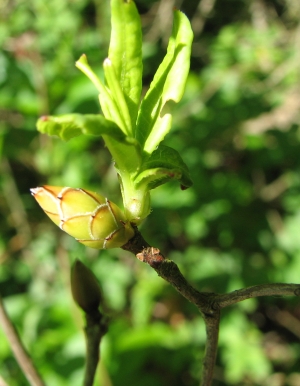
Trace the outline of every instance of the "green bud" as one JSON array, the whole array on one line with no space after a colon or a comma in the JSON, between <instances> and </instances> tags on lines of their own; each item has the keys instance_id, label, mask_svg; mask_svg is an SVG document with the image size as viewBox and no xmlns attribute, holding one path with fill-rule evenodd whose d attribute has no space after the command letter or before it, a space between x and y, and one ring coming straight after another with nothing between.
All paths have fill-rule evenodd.
<instances>
[{"instance_id":1,"label":"green bud","mask_svg":"<svg viewBox=\"0 0 300 386\"><path fill-rule=\"evenodd\" d=\"M98 310L102 298L100 286L95 276L92 271L83 264L80 260L76 259L71 269L71 287L72 295L74 300L81 309L87 313L92 313Z\"/></svg>"},{"instance_id":2,"label":"green bud","mask_svg":"<svg viewBox=\"0 0 300 386\"><path fill-rule=\"evenodd\" d=\"M96 193L86 190L77 188L48 186L44 186L31 189L32 194L45 212L57 226L75 238L81 243L92 248L100 249L104 249L120 247L129 241L134 236L134 231L130 223L118 206L104 197Z\"/></svg>"}]
</instances>

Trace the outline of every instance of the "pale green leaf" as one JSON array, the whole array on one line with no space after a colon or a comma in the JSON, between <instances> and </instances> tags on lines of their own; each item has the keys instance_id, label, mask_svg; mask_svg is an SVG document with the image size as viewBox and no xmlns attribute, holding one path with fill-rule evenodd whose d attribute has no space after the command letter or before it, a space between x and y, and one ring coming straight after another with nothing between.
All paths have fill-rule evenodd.
<instances>
[{"instance_id":1,"label":"pale green leaf","mask_svg":"<svg viewBox=\"0 0 300 386\"><path fill-rule=\"evenodd\" d=\"M186 16L179 11L175 11L173 28L168 47L166 56L157 71L146 95L141 105L138 118L137 125L136 137L146 152L151 154L171 128L171 118L168 113L167 118L163 114L163 109L168 101L179 102L183 94L186 81L189 70L191 47L193 36L190 24Z\"/></svg>"},{"instance_id":2,"label":"pale green leaf","mask_svg":"<svg viewBox=\"0 0 300 386\"><path fill-rule=\"evenodd\" d=\"M112 28L109 52L109 56L124 94L131 118L132 127L134 128L136 120L140 98L142 86L142 36L140 18L136 8L135 3L131 0L111 0L111 22Z\"/></svg>"},{"instance_id":3,"label":"pale green leaf","mask_svg":"<svg viewBox=\"0 0 300 386\"><path fill-rule=\"evenodd\" d=\"M82 134L98 136L103 136L105 142L116 163L117 168L120 170L120 173L135 173L139 167L141 162L141 151L140 146L137 141L133 138L125 136L124 134L115 123L105 118L99 114L95 115L68 114L60 116L45 116L40 118L37 123L37 127L39 131L45 134L57 136L66 141Z\"/></svg>"}]
</instances>

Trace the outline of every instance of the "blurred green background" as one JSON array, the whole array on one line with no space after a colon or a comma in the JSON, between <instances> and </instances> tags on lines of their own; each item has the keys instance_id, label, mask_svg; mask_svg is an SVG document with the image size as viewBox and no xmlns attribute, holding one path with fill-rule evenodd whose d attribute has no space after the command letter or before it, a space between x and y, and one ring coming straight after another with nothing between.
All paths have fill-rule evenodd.
<instances>
[{"instance_id":1,"label":"blurred green background","mask_svg":"<svg viewBox=\"0 0 300 386\"><path fill-rule=\"evenodd\" d=\"M120 205L119 186L110 157L101 139L79 137L66 143L36 133L35 122L40 115L72 112L95 113L99 111L96 89L75 67L74 62L85 52L91 64L100 75L109 44L110 25L108 0L1 0L0 8L0 291L8 311L47 385L80 386L83 372L84 356L83 319L70 296L69 281L70 264L78 257L94 271L102 285L111 324L102 346L102 359L96 384L103 386L193 386L198 385L205 340L204 324L195 307L182 298L150 268L123 250L98 251L83 247L58 229L44 214L29 193L29 189L43 184L80 187L98 191ZM182 192L177 184L168 183L152 193L152 212L141 228L146 239L176 262L189 281L199 290L225 292L255 284L277 282L300 282L300 113L300 2L296 0L137 0L144 33L144 85L146 90L165 52L172 22L172 10L174 6L184 11L191 21L195 35L190 73L184 98L174 109L173 129L164 142L178 150L190 169L195 185ZM261 298L246 301L223 311L214 386L245 385L296 386L300 384L300 306L297 298ZM12 354L4 333L0 330L0 375L11 386L28 386Z\"/></svg>"}]
</instances>

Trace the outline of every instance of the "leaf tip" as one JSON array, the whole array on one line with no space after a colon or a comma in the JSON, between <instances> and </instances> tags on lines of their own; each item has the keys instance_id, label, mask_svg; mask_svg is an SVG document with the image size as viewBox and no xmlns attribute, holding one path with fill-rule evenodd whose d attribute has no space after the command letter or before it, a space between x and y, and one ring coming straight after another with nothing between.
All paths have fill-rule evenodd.
<instances>
[{"instance_id":1,"label":"leaf tip","mask_svg":"<svg viewBox=\"0 0 300 386\"><path fill-rule=\"evenodd\" d=\"M86 54L82 54L79 59L75 62L75 65L78 66L78 64L88 64L87 58Z\"/></svg>"}]
</instances>

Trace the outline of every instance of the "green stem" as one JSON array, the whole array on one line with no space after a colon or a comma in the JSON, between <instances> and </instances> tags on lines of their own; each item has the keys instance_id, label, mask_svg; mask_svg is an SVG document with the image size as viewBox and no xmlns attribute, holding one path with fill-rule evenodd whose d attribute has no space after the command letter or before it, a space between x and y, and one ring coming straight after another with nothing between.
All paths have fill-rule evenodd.
<instances>
[{"instance_id":1,"label":"green stem","mask_svg":"<svg viewBox=\"0 0 300 386\"><path fill-rule=\"evenodd\" d=\"M145 189L136 189L134 184L130 175L126 175L120 173L121 184L121 188L125 213L126 218L132 222L137 225L146 217L150 214L150 195L149 190Z\"/></svg>"},{"instance_id":2,"label":"green stem","mask_svg":"<svg viewBox=\"0 0 300 386\"><path fill-rule=\"evenodd\" d=\"M103 323L103 315L98 311L92 314L85 313L86 321L85 333L86 337L86 362L84 380L83 386L93 386L95 376L98 363L100 359L100 346L101 340L107 331L107 327L105 323Z\"/></svg>"}]
</instances>

